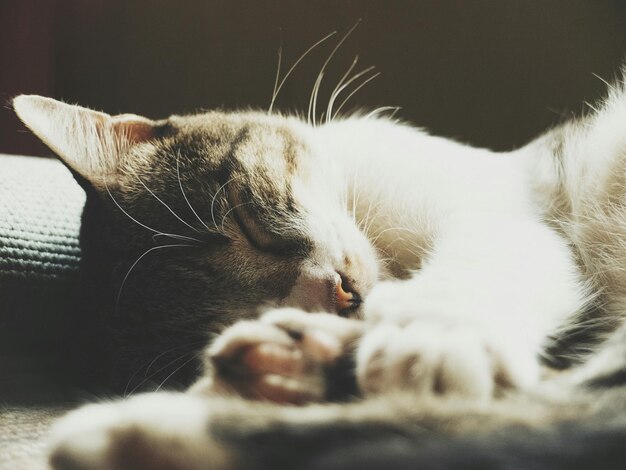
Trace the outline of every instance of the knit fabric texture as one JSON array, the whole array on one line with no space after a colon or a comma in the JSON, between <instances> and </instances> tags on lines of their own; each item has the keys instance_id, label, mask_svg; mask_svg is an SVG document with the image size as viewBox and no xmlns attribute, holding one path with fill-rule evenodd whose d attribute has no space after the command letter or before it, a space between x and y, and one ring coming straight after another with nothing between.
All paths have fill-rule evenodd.
<instances>
[{"instance_id":1,"label":"knit fabric texture","mask_svg":"<svg viewBox=\"0 0 626 470\"><path fill-rule=\"evenodd\" d=\"M79 265L80 255L78 240L81 213L85 197L83 191L76 183L67 169L56 160L32 157L0 156L0 279L8 277L37 278L68 280L75 276Z\"/></svg>"},{"instance_id":2,"label":"knit fabric texture","mask_svg":"<svg viewBox=\"0 0 626 470\"><path fill-rule=\"evenodd\" d=\"M30 352L34 349L38 352L51 348L61 338L60 333L66 329L69 316L75 304L76 289L80 263L79 233L85 194L67 169L57 160L44 158L0 155L0 353Z\"/></svg>"}]
</instances>

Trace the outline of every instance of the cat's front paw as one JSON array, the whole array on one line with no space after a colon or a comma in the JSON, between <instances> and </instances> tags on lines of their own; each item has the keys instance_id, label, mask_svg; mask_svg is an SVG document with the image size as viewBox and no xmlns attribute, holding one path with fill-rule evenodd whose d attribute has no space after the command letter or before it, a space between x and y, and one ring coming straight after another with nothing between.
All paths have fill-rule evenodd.
<instances>
[{"instance_id":1,"label":"cat's front paw","mask_svg":"<svg viewBox=\"0 0 626 470\"><path fill-rule=\"evenodd\" d=\"M210 438L208 428L210 407L208 400L195 396L177 393L155 393L136 396L120 402L88 405L71 412L54 425L51 432L49 463L54 470L61 470L162 469L178 469L187 470L207 468L228 468L226 454Z\"/></svg>"},{"instance_id":2,"label":"cat's front paw","mask_svg":"<svg viewBox=\"0 0 626 470\"><path fill-rule=\"evenodd\" d=\"M366 305L366 316L375 326L362 338L357 351L357 376L360 389L366 394L376 394L395 389L400 389L445 396L452 395L485 399L497 396L507 389L531 387L539 378L539 363L533 348L524 338L524 332L507 325L503 327L502 322L488 322L488 315L476 318L463 310L466 306L444 296L416 296L410 281L382 283Z\"/></svg>"},{"instance_id":3,"label":"cat's front paw","mask_svg":"<svg viewBox=\"0 0 626 470\"><path fill-rule=\"evenodd\" d=\"M471 326L429 321L417 321L402 326L391 323L380 323L363 337L357 352L357 376L359 387L364 394L369 395L398 389L442 396L456 395L468 398L489 399L510 388L525 387L535 382L539 373L538 363L532 355L511 345L506 345Z\"/></svg>"},{"instance_id":4,"label":"cat's front paw","mask_svg":"<svg viewBox=\"0 0 626 470\"><path fill-rule=\"evenodd\" d=\"M351 359L351 355L345 354L362 332L362 322L355 320L350 320L333 315L321 313L313 314L290 308L271 310L258 320L240 322L225 330L206 351L205 362L209 378L208 387L211 392L236 393L248 399L260 399L280 403L300 404L336 398L354 392L353 376L343 377L344 359Z\"/></svg>"},{"instance_id":5,"label":"cat's front paw","mask_svg":"<svg viewBox=\"0 0 626 470\"><path fill-rule=\"evenodd\" d=\"M433 322L416 321L405 326L390 324L379 324L364 337L357 352L357 376L360 389L367 395L398 389L438 395L455 395L480 399L490 398L509 388L526 386L535 381L538 375L537 361L527 353L508 349L472 328Z\"/></svg>"}]
</instances>

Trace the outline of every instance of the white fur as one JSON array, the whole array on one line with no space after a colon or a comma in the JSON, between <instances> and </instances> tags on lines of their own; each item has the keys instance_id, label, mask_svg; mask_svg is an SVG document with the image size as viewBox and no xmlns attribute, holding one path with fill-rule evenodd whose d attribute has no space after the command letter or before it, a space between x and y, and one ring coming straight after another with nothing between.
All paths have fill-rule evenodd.
<instances>
[{"instance_id":1,"label":"white fur","mask_svg":"<svg viewBox=\"0 0 626 470\"><path fill-rule=\"evenodd\" d=\"M617 188L623 187L623 161L626 154L626 93L615 89L600 114L550 133L518 151L500 154L431 136L420 130L385 120L355 117L314 128L299 127L311 143L311 166L293 188L310 213L307 222L316 244L308 276L314 278L336 272L346 254L362 263L354 272L365 299L365 332L357 347L357 377L365 394L376 394L399 388L428 393L458 394L483 400L490 399L500 386L530 388L539 378L539 357L548 338L581 312L594 294L610 294L607 301L622 317L626 301L626 281L621 264L626 255L621 231L612 242L621 249L612 257L608 241L595 259L588 245L594 234L602 237L607 224L626 221L623 211L606 215L625 201L620 192L617 202L607 199L605 183L617 175ZM200 396L180 399L180 411L168 409L179 404L168 398L165 424L155 421L161 395L138 397L122 404L86 408L70 416L58 428L58 452L90 465L93 449L105 449L112 433L131 422L158 440L173 433L189 439L189 446L203 440L199 420L209 418ZM254 340L256 322L268 343L292 341L276 324L263 320L233 327L213 347L230 353ZM282 311L271 316L306 327L302 312ZM569 220L552 221L557 202L570 208ZM291 302L310 302L305 292L295 292ZM373 286L373 280L389 272L392 278ZM554 146L560 142L561 161L554 156ZM341 328L319 328L329 335ZM189 429L177 426L184 421L192 424Z\"/></svg>"},{"instance_id":2,"label":"white fur","mask_svg":"<svg viewBox=\"0 0 626 470\"><path fill-rule=\"evenodd\" d=\"M530 180L531 160L518 152L499 154L431 136L419 130L381 120L357 118L330 124L318 129L331 158L344 164L342 170L353 185L348 207L354 207L359 220L368 219L368 236L380 251L392 254L394 271L407 279L380 283L365 300L365 318L376 324L389 323L406 329L376 328L364 340L358 359L358 372L363 382L368 374L369 363L385 344L396 352L384 367L387 371L395 365L405 367L406 358L419 353L422 366L418 373L446 374L447 369L457 369L456 380L480 382L485 373L480 368L491 367L489 361L467 359L473 354L480 356L487 345L495 361L502 362L517 386L529 386L539 378L539 356L546 341L568 317L575 315L584 307L589 295L567 243L542 221L542 214L534 202ZM464 362L469 370L461 375L454 357L460 360L457 341L451 341L448 335L469 344L458 336L473 335L478 343L467 350ZM491 393L493 387L458 383L456 389L477 389ZM417 334L422 330L431 331L435 338ZM384 379L384 390L389 386L389 379ZM405 344L400 349L395 340ZM407 331L415 331L407 339Z\"/></svg>"},{"instance_id":3,"label":"white fur","mask_svg":"<svg viewBox=\"0 0 626 470\"><path fill-rule=\"evenodd\" d=\"M51 462L55 468L87 468L95 470L108 470L127 466L129 462L143 461L143 469L148 467L189 469L204 468L229 468L230 461L210 439L207 426L211 409L206 401L192 394L179 394L162 392L135 396L125 401L86 406L69 414L54 426L51 432L51 447L55 450L51 455Z\"/></svg>"}]
</instances>

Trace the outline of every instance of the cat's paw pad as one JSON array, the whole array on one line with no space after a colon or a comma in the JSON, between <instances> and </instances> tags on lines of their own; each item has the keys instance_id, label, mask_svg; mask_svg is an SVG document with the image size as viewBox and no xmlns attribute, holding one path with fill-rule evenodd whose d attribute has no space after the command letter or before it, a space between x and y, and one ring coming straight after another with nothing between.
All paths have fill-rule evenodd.
<instances>
[{"instance_id":1,"label":"cat's paw pad","mask_svg":"<svg viewBox=\"0 0 626 470\"><path fill-rule=\"evenodd\" d=\"M55 424L51 430L49 462L54 470L98 470L122 468L144 469L165 468L205 468L207 462L218 463L222 455L219 450L209 439L206 428L209 417L208 401L189 395L169 393L139 395L122 402L89 405L71 412Z\"/></svg>"},{"instance_id":2,"label":"cat's paw pad","mask_svg":"<svg viewBox=\"0 0 626 470\"><path fill-rule=\"evenodd\" d=\"M242 321L225 330L207 350L205 355L208 372L212 377L212 391L235 392L247 398L268 400L273 402L298 404L326 399L327 393L327 371L342 357L347 345L360 333L360 322L345 319L329 314L312 314L293 309L278 309L268 312L257 321Z\"/></svg>"},{"instance_id":3,"label":"cat's paw pad","mask_svg":"<svg viewBox=\"0 0 626 470\"><path fill-rule=\"evenodd\" d=\"M444 396L457 395L469 398L488 399L509 388L527 386L535 381L539 374L538 363L530 353L502 343L499 339L470 326L441 323L429 321L416 321L404 326L389 324L380 324L369 332L360 343L357 355L357 375L360 388L366 394L376 394L395 389L399 389Z\"/></svg>"}]
</instances>

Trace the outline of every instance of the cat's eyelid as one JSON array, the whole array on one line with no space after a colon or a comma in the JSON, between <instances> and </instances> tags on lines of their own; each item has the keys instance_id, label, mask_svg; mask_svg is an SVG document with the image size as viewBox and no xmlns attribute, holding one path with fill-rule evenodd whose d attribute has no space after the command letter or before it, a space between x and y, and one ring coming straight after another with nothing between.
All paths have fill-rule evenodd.
<instances>
[{"instance_id":1,"label":"cat's eyelid","mask_svg":"<svg viewBox=\"0 0 626 470\"><path fill-rule=\"evenodd\" d=\"M253 216L242 214L235 207L232 214L241 231L251 245L258 251L280 257L291 257L304 250L303 243L299 243L297 240L275 236L271 232L264 229L253 219Z\"/></svg>"},{"instance_id":2,"label":"cat's eyelid","mask_svg":"<svg viewBox=\"0 0 626 470\"><path fill-rule=\"evenodd\" d=\"M230 211L233 215L233 217L241 231L248 241L252 246L260 251L268 251L268 245L272 244L259 240L258 233L253 235L252 232L254 229L249 226L243 219L251 219L251 217L249 216L242 215L240 210L241 204L239 204L230 209ZM256 231L259 231L258 226Z\"/></svg>"}]
</instances>

